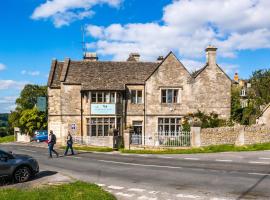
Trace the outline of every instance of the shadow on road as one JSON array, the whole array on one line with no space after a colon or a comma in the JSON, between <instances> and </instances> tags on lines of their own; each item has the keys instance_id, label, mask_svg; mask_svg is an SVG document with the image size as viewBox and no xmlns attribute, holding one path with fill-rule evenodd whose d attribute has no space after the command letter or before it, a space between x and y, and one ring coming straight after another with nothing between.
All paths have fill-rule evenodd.
<instances>
[{"instance_id":1,"label":"shadow on road","mask_svg":"<svg viewBox=\"0 0 270 200\"><path fill-rule=\"evenodd\" d=\"M45 177L54 175L58 173L59 172L53 171L43 171L39 172L36 176L37 177L33 177L35 178L31 180L34 180L39 179Z\"/></svg>"},{"instance_id":2,"label":"shadow on road","mask_svg":"<svg viewBox=\"0 0 270 200\"><path fill-rule=\"evenodd\" d=\"M270 172L268 172L268 173L259 179L254 185L249 188L238 197L237 200L240 200L244 198L249 195L250 195L251 192L265 179L270 176Z\"/></svg>"}]
</instances>

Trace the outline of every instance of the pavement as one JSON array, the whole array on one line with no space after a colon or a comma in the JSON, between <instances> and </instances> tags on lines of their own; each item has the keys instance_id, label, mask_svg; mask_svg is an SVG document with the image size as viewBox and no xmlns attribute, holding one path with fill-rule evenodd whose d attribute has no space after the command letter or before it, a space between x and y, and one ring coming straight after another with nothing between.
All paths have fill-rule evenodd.
<instances>
[{"instance_id":1,"label":"pavement","mask_svg":"<svg viewBox=\"0 0 270 200\"><path fill-rule=\"evenodd\" d=\"M0 145L0 149L10 150L16 153L26 154L31 155L37 159L40 165L40 168L68 175L80 180L95 183L99 185L116 196L120 200L153 200L196 199L201 200L258 199L270 199L270 151L244 152L237 152L223 153L175 155L121 154L113 152L105 153L95 153L79 152L74 156L61 157L52 159L48 159L47 149L32 145L14 143L10 144Z\"/></svg>"}]
</instances>

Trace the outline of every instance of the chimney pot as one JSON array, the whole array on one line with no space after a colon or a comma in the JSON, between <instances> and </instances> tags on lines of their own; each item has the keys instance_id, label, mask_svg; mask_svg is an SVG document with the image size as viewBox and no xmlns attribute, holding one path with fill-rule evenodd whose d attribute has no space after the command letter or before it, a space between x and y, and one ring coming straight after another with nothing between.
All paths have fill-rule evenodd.
<instances>
[{"instance_id":1,"label":"chimney pot","mask_svg":"<svg viewBox=\"0 0 270 200\"><path fill-rule=\"evenodd\" d=\"M84 55L83 59L86 61L98 61L98 57L96 53L94 52L85 52Z\"/></svg>"},{"instance_id":2,"label":"chimney pot","mask_svg":"<svg viewBox=\"0 0 270 200\"><path fill-rule=\"evenodd\" d=\"M134 61L138 62L140 59L140 54L138 53L130 53L129 55L129 59L128 57L127 61Z\"/></svg>"}]
</instances>

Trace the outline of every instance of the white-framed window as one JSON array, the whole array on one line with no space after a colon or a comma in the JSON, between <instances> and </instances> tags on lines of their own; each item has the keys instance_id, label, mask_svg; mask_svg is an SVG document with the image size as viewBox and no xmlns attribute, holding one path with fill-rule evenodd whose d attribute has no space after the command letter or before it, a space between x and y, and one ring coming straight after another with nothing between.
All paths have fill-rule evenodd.
<instances>
[{"instance_id":1,"label":"white-framed window","mask_svg":"<svg viewBox=\"0 0 270 200\"><path fill-rule=\"evenodd\" d=\"M181 131L181 118L179 117L173 117L167 118L167 117L165 118L158 118L158 135L169 136L173 136L178 135Z\"/></svg>"},{"instance_id":2,"label":"white-framed window","mask_svg":"<svg viewBox=\"0 0 270 200\"><path fill-rule=\"evenodd\" d=\"M143 103L142 96L142 90L131 90L130 95L131 93L131 103L134 104L141 104Z\"/></svg>"},{"instance_id":3,"label":"white-framed window","mask_svg":"<svg viewBox=\"0 0 270 200\"><path fill-rule=\"evenodd\" d=\"M161 89L161 103L179 103L179 89Z\"/></svg>"},{"instance_id":4,"label":"white-framed window","mask_svg":"<svg viewBox=\"0 0 270 200\"><path fill-rule=\"evenodd\" d=\"M112 92L91 92L91 103L116 103L116 95L117 95L117 97L118 101L117 102L122 102L121 101L121 95L120 93Z\"/></svg>"},{"instance_id":5,"label":"white-framed window","mask_svg":"<svg viewBox=\"0 0 270 200\"><path fill-rule=\"evenodd\" d=\"M88 117L86 127L87 125L87 136L108 136L109 134L110 129L114 128L118 130L119 133L121 129L121 118L117 117L118 118L112 117L100 117L98 118L89 118Z\"/></svg>"},{"instance_id":6,"label":"white-framed window","mask_svg":"<svg viewBox=\"0 0 270 200\"><path fill-rule=\"evenodd\" d=\"M246 89L244 88L242 89L241 90L240 95L242 96L246 96Z\"/></svg>"},{"instance_id":7,"label":"white-framed window","mask_svg":"<svg viewBox=\"0 0 270 200\"><path fill-rule=\"evenodd\" d=\"M241 103L241 108L245 108L248 107L248 101L246 100L242 100Z\"/></svg>"}]
</instances>

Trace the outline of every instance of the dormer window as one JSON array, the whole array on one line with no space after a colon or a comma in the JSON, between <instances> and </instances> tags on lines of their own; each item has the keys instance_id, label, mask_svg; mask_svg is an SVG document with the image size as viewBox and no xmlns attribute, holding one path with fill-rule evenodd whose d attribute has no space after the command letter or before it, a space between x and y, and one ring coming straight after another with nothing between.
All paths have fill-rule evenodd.
<instances>
[{"instance_id":1,"label":"dormer window","mask_svg":"<svg viewBox=\"0 0 270 200\"><path fill-rule=\"evenodd\" d=\"M179 89L162 89L161 92L161 103L179 103Z\"/></svg>"}]
</instances>

